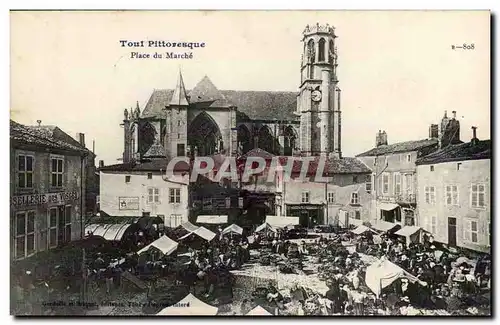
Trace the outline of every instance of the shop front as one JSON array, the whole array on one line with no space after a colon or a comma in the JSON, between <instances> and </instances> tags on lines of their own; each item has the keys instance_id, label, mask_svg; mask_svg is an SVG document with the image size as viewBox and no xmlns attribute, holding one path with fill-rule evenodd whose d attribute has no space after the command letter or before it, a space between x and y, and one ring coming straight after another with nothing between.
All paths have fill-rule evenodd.
<instances>
[{"instance_id":1,"label":"shop front","mask_svg":"<svg viewBox=\"0 0 500 325\"><path fill-rule=\"evenodd\" d=\"M81 238L80 196L78 191L70 191L66 192L50 193L39 194L19 195L11 197L11 234L13 234L12 257L17 260L25 258L42 251L62 245L65 243Z\"/></svg>"},{"instance_id":2,"label":"shop front","mask_svg":"<svg viewBox=\"0 0 500 325\"><path fill-rule=\"evenodd\" d=\"M300 226L310 228L314 228L315 226L324 224L324 205L320 204L286 204L287 216L292 216L299 217L299 222Z\"/></svg>"}]
</instances>

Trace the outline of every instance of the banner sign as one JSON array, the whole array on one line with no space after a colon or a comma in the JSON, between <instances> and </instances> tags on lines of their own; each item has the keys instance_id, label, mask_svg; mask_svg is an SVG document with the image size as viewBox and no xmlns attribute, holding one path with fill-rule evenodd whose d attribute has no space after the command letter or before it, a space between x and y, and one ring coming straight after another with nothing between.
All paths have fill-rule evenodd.
<instances>
[{"instance_id":1,"label":"banner sign","mask_svg":"<svg viewBox=\"0 0 500 325\"><path fill-rule=\"evenodd\" d=\"M317 210L322 208L322 206L320 205L287 205L290 211L291 210L295 210L293 211L300 210Z\"/></svg>"},{"instance_id":2,"label":"banner sign","mask_svg":"<svg viewBox=\"0 0 500 325\"><path fill-rule=\"evenodd\" d=\"M71 192L50 193L40 194L36 194L15 196L11 197L11 206L15 207L34 206L48 204L55 204L55 205L68 203L78 199L78 193L75 191Z\"/></svg>"},{"instance_id":3,"label":"banner sign","mask_svg":"<svg viewBox=\"0 0 500 325\"><path fill-rule=\"evenodd\" d=\"M139 210L139 197L119 197L119 210Z\"/></svg>"}]
</instances>

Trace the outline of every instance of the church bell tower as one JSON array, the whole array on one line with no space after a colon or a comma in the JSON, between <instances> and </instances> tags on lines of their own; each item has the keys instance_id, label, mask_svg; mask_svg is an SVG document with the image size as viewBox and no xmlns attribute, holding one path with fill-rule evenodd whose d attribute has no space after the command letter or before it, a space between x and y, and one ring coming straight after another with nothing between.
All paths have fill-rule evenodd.
<instances>
[{"instance_id":1,"label":"church bell tower","mask_svg":"<svg viewBox=\"0 0 500 325\"><path fill-rule=\"evenodd\" d=\"M317 24L313 26L306 26L303 35L303 53L301 61L301 81L297 103L297 113L300 117L300 144L302 153L309 155L325 155L341 157L340 91L338 87L337 68L337 51L335 43L337 37L333 26Z\"/></svg>"}]
</instances>

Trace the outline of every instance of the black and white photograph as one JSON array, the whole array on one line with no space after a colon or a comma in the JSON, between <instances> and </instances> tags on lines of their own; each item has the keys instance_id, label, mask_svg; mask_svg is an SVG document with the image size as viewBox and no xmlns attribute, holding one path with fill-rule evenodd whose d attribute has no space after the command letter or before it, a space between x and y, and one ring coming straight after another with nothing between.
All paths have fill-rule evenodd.
<instances>
[{"instance_id":1,"label":"black and white photograph","mask_svg":"<svg viewBox=\"0 0 500 325\"><path fill-rule=\"evenodd\" d=\"M492 317L492 275L491 72L491 11L439 11L42 11L12 10L10 15L10 314L14 316L241 316L420 317Z\"/></svg>"}]
</instances>

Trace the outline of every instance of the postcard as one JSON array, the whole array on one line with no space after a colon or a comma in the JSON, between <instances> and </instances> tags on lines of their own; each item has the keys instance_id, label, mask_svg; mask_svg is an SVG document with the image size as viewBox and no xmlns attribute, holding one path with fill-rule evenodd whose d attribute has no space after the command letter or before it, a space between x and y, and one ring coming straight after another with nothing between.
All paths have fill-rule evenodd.
<instances>
[{"instance_id":1,"label":"postcard","mask_svg":"<svg viewBox=\"0 0 500 325\"><path fill-rule=\"evenodd\" d=\"M199 11L11 11L10 196L10 313L16 316L325 316L491 316L491 200L491 48L490 11Z\"/></svg>"}]
</instances>

